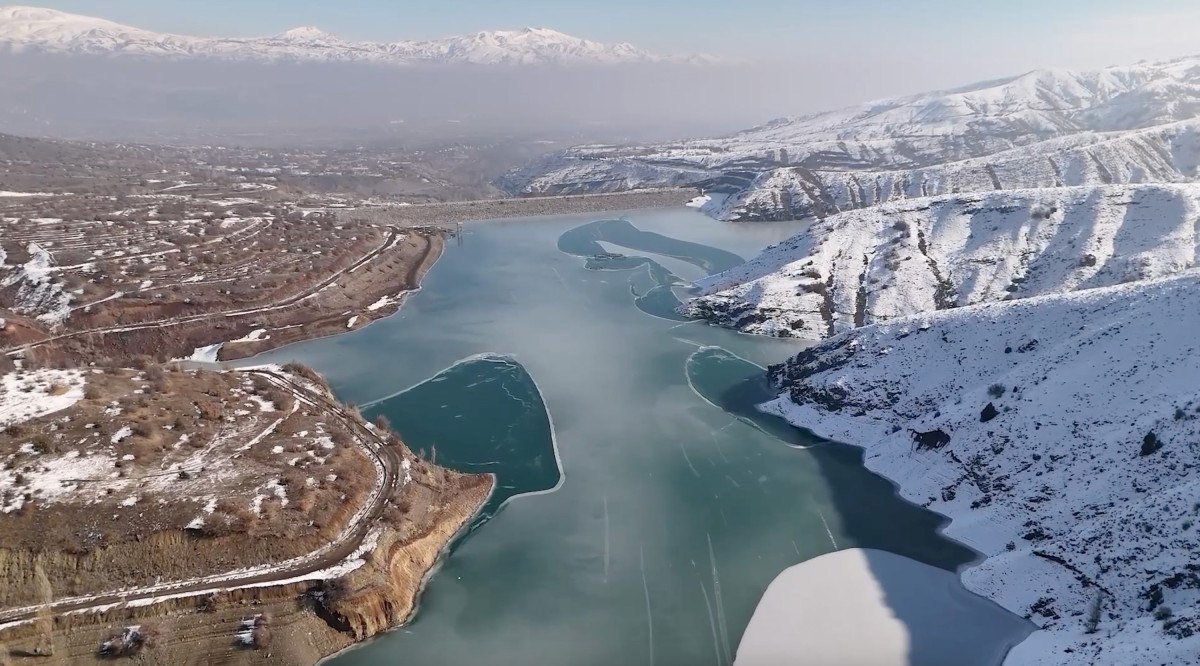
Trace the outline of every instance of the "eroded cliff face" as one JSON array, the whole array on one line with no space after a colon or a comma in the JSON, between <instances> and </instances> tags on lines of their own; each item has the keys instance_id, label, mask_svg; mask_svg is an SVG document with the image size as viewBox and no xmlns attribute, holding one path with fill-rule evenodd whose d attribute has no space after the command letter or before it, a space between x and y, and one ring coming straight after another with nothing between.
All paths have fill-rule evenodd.
<instances>
[{"instance_id":1,"label":"eroded cliff face","mask_svg":"<svg viewBox=\"0 0 1200 666\"><path fill-rule=\"evenodd\" d=\"M394 527L386 526L367 565L355 571L331 590L325 593L324 608L331 613L330 623L350 633L356 641L361 641L404 624L415 612L418 597L430 573L445 550L455 537L487 499L494 485L492 477L464 476L453 479L458 490L445 493L446 501L437 511L426 528L404 540Z\"/></svg>"},{"instance_id":2,"label":"eroded cliff face","mask_svg":"<svg viewBox=\"0 0 1200 666\"><path fill-rule=\"evenodd\" d=\"M54 617L51 640L45 640L43 631L32 623L0 628L0 645L16 664L70 664L109 663L96 652L100 643L126 626L140 625L154 632L154 641L138 656L150 662L182 665L232 663L307 666L365 639L402 625L413 617L421 590L446 548L488 499L496 481L490 476L465 476L436 468L428 485L413 481L435 501L424 511L407 516L397 525L383 519L376 524L380 534L364 565L335 581L300 581L283 585L227 590L211 596L170 598L151 605L135 606L119 605L96 612ZM263 649L250 649L235 639L244 620L264 614L272 617L273 644ZM33 645L54 644L54 655L33 657Z\"/></svg>"}]
</instances>

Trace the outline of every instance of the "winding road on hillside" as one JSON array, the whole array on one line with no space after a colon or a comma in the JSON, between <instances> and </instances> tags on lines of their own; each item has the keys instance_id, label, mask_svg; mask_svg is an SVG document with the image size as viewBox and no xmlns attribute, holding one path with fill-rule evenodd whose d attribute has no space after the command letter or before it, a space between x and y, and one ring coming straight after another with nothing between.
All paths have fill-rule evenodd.
<instances>
[{"instance_id":1,"label":"winding road on hillside","mask_svg":"<svg viewBox=\"0 0 1200 666\"><path fill-rule=\"evenodd\" d=\"M320 392L311 389L288 375L272 370L256 368L239 371L261 377L338 420L356 435L367 454L377 462L382 475L364 506L353 516L338 538L313 553L258 569L232 572L130 589L55 600L51 605L51 611L57 615L103 609L125 603L162 597L199 596L242 587L257 586L282 581L293 581L329 568L346 560L364 543L370 530L381 516L391 493L401 482L402 457L398 448L389 445L386 437L367 426L347 409ZM37 605L0 610L0 627L33 621L45 605Z\"/></svg>"},{"instance_id":2,"label":"winding road on hillside","mask_svg":"<svg viewBox=\"0 0 1200 666\"><path fill-rule=\"evenodd\" d=\"M336 282L342 277L369 263L391 248L402 239L404 233L399 227L391 226L386 241L350 265L333 273L307 289L266 305L250 308L211 312L122 325L108 326L69 332L44 338L36 341L4 348L3 353L10 355L18 355L26 351L57 341L91 335L100 335L174 326L205 321L220 317L226 318L248 316L287 308L313 297ZM406 284L412 289L422 259L407 271ZM426 237L426 252L430 251L430 243Z\"/></svg>"}]
</instances>

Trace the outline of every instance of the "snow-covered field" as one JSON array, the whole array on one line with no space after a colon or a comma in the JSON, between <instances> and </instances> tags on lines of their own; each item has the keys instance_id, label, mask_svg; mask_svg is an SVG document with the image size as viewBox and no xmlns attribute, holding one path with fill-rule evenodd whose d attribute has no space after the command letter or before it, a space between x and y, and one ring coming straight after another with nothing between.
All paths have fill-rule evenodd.
<instances>
[{"instance_id":1,"label":"snow-covered field","mask_svg":"<svg viewBox=\"0 0 1200 666\"><path fill-rule=\"evenodd\" d=\"M771 247L746 264L697 282L703 295L684 306L687 313L745 331L772 335L819 338L860 326L925 311L1120 284L1170 275L1196 266L1200 240L1195 219L1200 215L1200 185L1113 186L1033 189L914 199L838 214L816 223L795 237Z\"/></svg>"},{"instance_id":2,"label":"snow-covered field","mask_svg":"<svg viewBox=\"0 0 1200 666\"><path fill-rule=\"evenodd\" d=\"M1200 272L1188 271L1177 277L917 315L842 333L770 372L784 393L761 408L826 437L866 448L866 466L896 481L904 497L952 518L946 534L982 552L988 559L962 573L965 585L1044 627L1009 655L1010 664L1192 663L1200 648L1200 580L1194 559L1200 545L1200 479L1195 474L1200 455Z\"/></svg>"},{"instance_id":3,"label":"snow-covered field","mask_svg":"<svg viewBox=\"0 0 1200 666\"><path fill-rule=\"evenodd\" d=\"M85 379L84 371L74 370L43 369L29 372L10 372L0 377L0 427L29 420L69 408L83 398Z\"/></svg>"}]
</instances>

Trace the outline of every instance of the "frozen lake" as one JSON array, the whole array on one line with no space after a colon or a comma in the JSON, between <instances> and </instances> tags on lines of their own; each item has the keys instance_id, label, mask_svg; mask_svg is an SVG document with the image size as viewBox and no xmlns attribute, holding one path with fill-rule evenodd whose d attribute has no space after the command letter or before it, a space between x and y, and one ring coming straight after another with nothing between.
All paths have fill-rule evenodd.
<instances>
[{"instance_id":1,"label":"frozen lake","mask_svg":"<svg viewBox=\"0 0 1200 666\"><path fill-rule=\"evenodd\" d=\"M631 212L625 219L596 224L600 215L521 219L469 224L462 247L451 246L398 314L353 333L281 349L254 361L300 360L326 375L342 399L366 406L367 416L384 413L412 448L437 451L437 461L462 470L497 472L501 491L431 581L414 623L334 659L339 666L386 663L423 664L730 664L757 604L771 581L788 567L836 550L861 546L896 553L951 572L974 558L973 552L938 535L940 517L897 499L891 484L862 468L860 450L815 439L751 408L770 395L759 366L794 355L805 343L752 337L673 317L677 273L691 280L794 234L798 223L728 224L682 209ZM967 596L951 610L995 629L957 655L962 665L995 663L998 646L1024 633L1026 625L977 597ZM598 252L627 255L589 259Z\"/></svg>"}]
</instances>

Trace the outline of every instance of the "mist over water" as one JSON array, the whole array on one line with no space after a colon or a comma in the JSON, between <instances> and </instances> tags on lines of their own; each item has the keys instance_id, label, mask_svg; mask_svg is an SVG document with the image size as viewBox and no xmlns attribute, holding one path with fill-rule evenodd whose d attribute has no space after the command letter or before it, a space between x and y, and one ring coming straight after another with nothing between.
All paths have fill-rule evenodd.
<instances>
[{"instance_id":1,"label":"mist over water","mask_svg":"<svg viewBox=\"0 0 1200 666\"><path fill-rule=\"evenodd\" d=\"M437 443L440 462L465 461L464 468L479 471L480 450L501 457L508 470L543 468L547 437L534 426L518 439L494 432L547 410L564 478L553 492L515 497L460 543L432 580L414 623L334 659L336 664L460 664L482 659L494 664L730 664L745 626L767 585L786 567L836 549L863 546L886 549L950 570L974 558L972 551L938 536L939 517L898 500L888 482L865 471L857 449L821 442L794 429L748 419L743 407L764 391L759 365L781 360L802 348L805 343L752 337L700 324L670 321L638 309L636 299L653 275L675 277L651 259L622 270L605 269L558 248L596 218L573 216L470 224L463 247L451 247L398 315L346 336L295 345L253 361L302 360L326 374L344 400L378 404L401 433L413 432L416 446ZM625 241L656 231L656 254L703 266L703 256L747 255L796 231L796 223L741 225L721 224L688 209L630 213ZM526 371L542 402L517 392L509 400L494 378L512 370L477 354L503 354ZM500 470L501 483L518 488L532 477ZM438 375L438 380L395 394Z\"/></svg>"}]
</instances>

